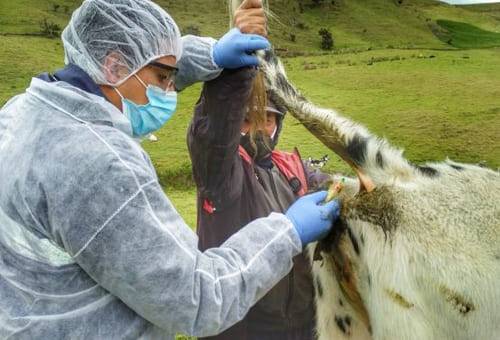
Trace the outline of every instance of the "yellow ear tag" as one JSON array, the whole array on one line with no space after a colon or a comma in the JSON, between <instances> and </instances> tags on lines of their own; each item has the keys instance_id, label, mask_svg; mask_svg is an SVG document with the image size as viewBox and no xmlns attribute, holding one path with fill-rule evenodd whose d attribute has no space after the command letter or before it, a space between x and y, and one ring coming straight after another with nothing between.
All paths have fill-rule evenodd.
<instances>
[{"instance_id":1,"label":"yellow ear tag","mask_svg":"<svg viewBox=\"0 0 500 340\"><path fill-rule=\"evenodd\" d=\"M341 181L332 183L328 191L327 197L325 200L325 202L329 202L334 199L341 193L344 188L345 178L344 179L343 177Z\"/></svg>"}]
</instances>

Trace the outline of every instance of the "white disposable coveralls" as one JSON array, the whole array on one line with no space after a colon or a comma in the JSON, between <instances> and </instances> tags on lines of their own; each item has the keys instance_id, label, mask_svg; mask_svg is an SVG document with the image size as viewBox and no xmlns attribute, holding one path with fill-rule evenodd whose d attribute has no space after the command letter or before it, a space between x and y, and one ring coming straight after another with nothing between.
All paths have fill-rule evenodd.
<instances>
[{"instance_id":1,"label":"white disposable coveralls","mask_svg":"<svg viewBox=\"0 0 500 340\"><path fill-rule=\"evenodd\" d=\"M252 222L220 247L202 253L197 250L197 237L184 222L163 192L148 156L137 142L132 139L130 125L124 115L103 98L87 93L64 82L48 83L35 78L25 93L12 99L0 112L0 338L33 339L104 339L171 338L176 331L204 337L221 332L242 318L252 305L291 269L293 256L301 251L301 242L291 222L283 215L277 214Z\"/></svg>"}]
</instances>

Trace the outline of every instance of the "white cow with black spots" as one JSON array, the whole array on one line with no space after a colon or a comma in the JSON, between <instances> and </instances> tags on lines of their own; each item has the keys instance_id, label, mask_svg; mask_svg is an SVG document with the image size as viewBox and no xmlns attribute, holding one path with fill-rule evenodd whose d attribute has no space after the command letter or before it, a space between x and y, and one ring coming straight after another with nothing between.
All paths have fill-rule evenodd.
<instances>
[{"instance_id":1,"label":"white cow with black spots","mask_svg":"<svg viewBox=\"0 0 500 340\"><path fill-rule=\"evenodd\" d=\"M272 52L267 52L261 66L274 101L284 106L316 137L351 165L358 176L358 180L348 180L341 195L343 200L341 217L332 234L325 240L309 248L313 261L313 273L317 295L317 331L320 340L367 339L463 340L467 339L500 340L500 173L483 167L449 161L416 166L404 158L401 151L391 146L384 140L373 136L368 130L333 111L315 106L300 94L287 79L282 65Z\"/></svg>"}]
</instances>

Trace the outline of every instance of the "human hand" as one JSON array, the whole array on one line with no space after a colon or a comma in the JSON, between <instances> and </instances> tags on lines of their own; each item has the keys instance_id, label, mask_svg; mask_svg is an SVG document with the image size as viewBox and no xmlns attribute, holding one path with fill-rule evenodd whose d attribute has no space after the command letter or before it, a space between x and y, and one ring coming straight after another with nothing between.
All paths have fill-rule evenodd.
<instances>
[{"instance_id":1,"label":"human hand","mask_svg":"<svg viewBox=\"0 0 500 340\"><path fill-rule=\"evenodd\" d=\"M262 0L244 0L234 14L234 18L233 20L234 26L238 28L242 33L255 34L267 37L267 22L264 10L262 4Z\"/></svg>"},{"instance_id":2,"label":"human hand","mask_svg":"<svg viewBox=\"0 0 500 340\"><path fill-rule=\"evenodd\" d=\"M286 215L292 222L304 246L311 242L317 241L325 237L330 231L335 220L339 217L340 211L340 206L339 201L335 200L329 202L323 205L319 205L324 201L327 196L327 191L321 191L308 195L302 197L291 206L286 213Z\"/></svg>"},{"instance_id":3,"label":"human hand","mask_svg":"<svg viewBox=\"0 0 500 340\"><path fill-rule=\"evenodd\" d=\"M249 66L258 66L259 64L258 57L252 54L258 50L266 49L270 47L268 40L258 35L241 33L238 28L233 28L220 39L213 47L213 57L216 64L222 68L234 69Z\"/></svg>"}]
</instances>

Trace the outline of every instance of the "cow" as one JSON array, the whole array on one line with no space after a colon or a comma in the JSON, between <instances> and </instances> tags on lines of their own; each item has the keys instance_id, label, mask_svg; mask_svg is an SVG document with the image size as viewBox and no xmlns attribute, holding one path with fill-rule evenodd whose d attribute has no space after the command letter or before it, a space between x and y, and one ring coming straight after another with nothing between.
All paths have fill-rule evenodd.
<instances>
[{"instance_id":1,"label":"cow","mask_svg":"<svg viewBox=\"0 0 500 340\"><path fill-rule=\"evenodd\" d=\"M317 138L349 164L357 175L357 179L344 179L338 195L342 202L341 216L328 237L309 247L316 295L317 331L319 340L370 339L460 340L464 339L500 340L500 175L499 171L471 164L464 164L451 161L415 165L404 158L402 151L370 133L367 129L332 110L316 106L304 97L288 80L283 65L271 50L262 57L260 69L264 73L267 88L273 100L284 107Z\"/></svg>"}]
</instances>

